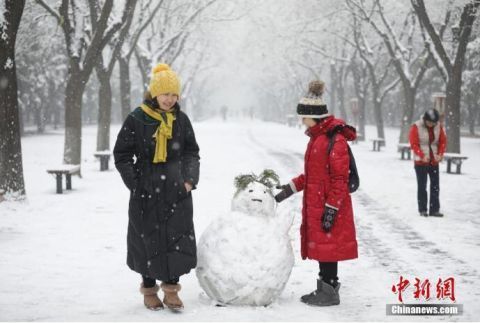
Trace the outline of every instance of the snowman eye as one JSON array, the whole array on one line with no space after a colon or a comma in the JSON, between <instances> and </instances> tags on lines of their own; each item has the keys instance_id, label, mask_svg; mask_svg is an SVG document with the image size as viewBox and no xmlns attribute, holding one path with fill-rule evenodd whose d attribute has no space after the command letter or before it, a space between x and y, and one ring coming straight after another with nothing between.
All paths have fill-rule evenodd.
<instances>
[{"instance_id":1,"label":"snowman eye","mask_svg":"<svg viewBox=\"0 0 480 323\"><path fill-rule=\"evenodd\" d=\"M250 193L254 192L252 191L254 190L249 190Z\"/></svg>"}]
</instances>

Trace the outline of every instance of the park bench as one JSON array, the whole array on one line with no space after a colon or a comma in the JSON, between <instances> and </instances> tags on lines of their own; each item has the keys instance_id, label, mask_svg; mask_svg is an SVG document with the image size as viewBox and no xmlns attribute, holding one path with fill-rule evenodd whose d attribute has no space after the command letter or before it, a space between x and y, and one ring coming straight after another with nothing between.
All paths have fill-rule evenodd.
<instances>
[{"instance_id":1,"label":"park bench","mask_svg":"<svg viewBox=\"0 0 480 323\"><path fill-rule=\"evenodd\" d=\"M382 138L372 138L374 139L370 139L373 143L373 151L380 151L380 148L383 146L385 146L385 140Z\"/></svg>"},{"instance_id":2,"label":"park bench","mask_svg":"<svg viewBox=\"0 0 480 323\"><path fill-rule=\"evenodd\" d=\"M401 159L404 160L410 160L411 158L411 148L410 144L406 143L399 143L398 146L398 150L401 154Z\"/></svg>"},{"instance_id":3,"label":"park bench","mask_svg":"<svg viewBox=\"0 0 480 323\"><path fill-rule=\"evenodd\" d=\"M461 166L464 160L465 160L469 158L465 156L457 153L445 153L443 157L444 157L444 159L447 163L447 173L453 173L451 169L451 165L454 164L456 165L456 174L461 174Z\"/></svg>"},{"instance_id":4,"label":"park bench","mask_svg":"<svg viewBox=\"0 0 480 323\"><path fill-rule=\"evenodd\" d=\"M94 154L94 156L100 159L100 171L104 171L108 170L109 166L109 160L111 156L111 152L109 151L96 151Z\"/></svg>"},{"instance_id":5,"label":"park bench","mask_svg":"<svg viewBox=\"0 0 480 323\"><path fill-rule=\"evenodd\" d=\"M63 193L62 186L62 178L64 174L66 178L66 187L67 191L72 189L72 185L71 176L76 174L80 176L80 165L74 165L64 164L66 165L62 165L47 170L47 173L55 175L56 181L56 192L57 194L61 194Z\"/></svg>"}]
</instances>

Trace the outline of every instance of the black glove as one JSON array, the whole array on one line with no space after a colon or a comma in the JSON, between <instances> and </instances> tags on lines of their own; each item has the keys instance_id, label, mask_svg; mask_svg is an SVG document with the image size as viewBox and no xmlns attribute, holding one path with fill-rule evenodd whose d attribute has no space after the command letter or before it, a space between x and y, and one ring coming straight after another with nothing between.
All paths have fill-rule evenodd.
<instances>
[{"instance_id":1,"label":"black glove","mask_svg":"<svg viewBox=\"0 0 480 323\"><path fill-rule=\"evenodd\" d=\"M280 185L276 186L277 189L281 189L282 191L280 192L274 197L277 203L279 203L291 196L294 193L290 185L288 184L286 185Z\"/></svg>"},{"instance_id":2,"label":"black glove","mask_svg":"<svg viewBox=\"0 0 480 323\"><path fill-rule=\"evenodd\" d=\"M338 210L335 209L328 206L325 206L325 207L322 219L322 227L325 232L330 232L334 224L334 223Z\"/></svg>"}]
</instances>

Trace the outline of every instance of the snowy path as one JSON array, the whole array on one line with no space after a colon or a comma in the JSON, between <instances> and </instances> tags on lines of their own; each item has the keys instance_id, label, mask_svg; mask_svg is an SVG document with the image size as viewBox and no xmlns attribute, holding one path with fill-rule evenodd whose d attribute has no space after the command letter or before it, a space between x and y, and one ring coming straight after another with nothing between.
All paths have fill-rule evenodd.
<instances>
[{"instance_id":1,"label":"snowy path","mask_svg":"<svg viewBox=\"0 0 480 323\"><path fill-rule=\"evenodd\" d=\"M470 157L463 169L466 174L459 176L445 174L445 165L441 165L442 207L447 216L443 219L422 218L417 215L415 201L415 180L412 163L400 160L394 144L399 131L387 128L387 146L385 152L370 152L370 141L353 146L361 178L361 190L353 195L360 256L358 260L339 263L339 275L342 283L340 307L316 308L308 307L298 301L298 297L314 288L318 265L312 261L302 261L299 256L300 193L278 206L279 216L295 217L291 235L296 255L296 263L286 289L278 301L266 308L214 307L203 294L193 272L181 279L184 288L181 293L186 305L185 313L177 315L166 311L152 313L144 309L138 289L138 275L130 271L125 264L128 193L115 170L100 173L98 163L93 156L96 128L85 127L83 141L84 148L83 179L73 178L73 192L56 196L54 181L44 170L52 164L58 164L63 150L63 134L59 132L27 138L22 141L28 199L25 203L0 203L0 320L46 321L71 320L94 321L144 321L148 320L189 321L269 321L376 320L399 321L413 318L385 317L385 304L398 302L390 288L402 275L411 280L428 278L432 281L450 276L455 276L457 303L464 304L464 315L459 317L436 317L445 320L478 320L479 279L480 213L480 139L463 139L464 152ZM194 124L201 150L201 180L198 191L194 192L196 232L198 238L212 219L228 212L233 192L233 178L240 173L259 172L265 168L275 168L284 183L301 172L307 139L301 130L270 123L209 121ZM414 303L412 295L406 296L407 303ZM116 134L117 127L112 128L112 144ZM433 317L421 317L417 319L428 321ZM373 133L373 128L367 128L367 133Z\"/></svg>"},{"instance_id":2,"label":"snowy path","mask_svg":"<svg viewBox=\"0 0 480 323\"><path fill-rule=\"evenodd\" d=\"M367 283L365 290L372 290L371 283L383 276L391 281L390 285L386 284L385 289L380 293L359 293L360 304L352 312L352 317L362 317L362 307L371 307L371 304L395 303L395 299L388 287L397 282L401 274L411 280L415 277L422 279L428 278L433 282L439 277L445 278L453 275L467 290L459 289L464 293L465 309L469 303L474 306L480 294L475 287L479 285L480 277L477 269L479 237L480 226L478 221L470 219L480 212L480 203L476 202L476 212L472 214L467 214L467 221L473 224L471 234L464 233L474 240L463 240L474 254L465 253L455 243L452 251L446 251L446 246L426 237L419 222L427 220L416 215L414 200L415 194L410 193L407 212L401 207L404 202L394 203L395 199L389 198L383 200L373 197L379 189L367 191L364 187L379 166L376 159L377 153L369 151L369 142L353 147L359 165L362 184L360 190L353 195L360 252L360 258L356 264L360 267L367 266L367 276L353 276L350 280L359 282L363 281ZM289 168L291 176L295 175L302 166L303 154L294 145L291 151L283 145L276 149L272 149L273 141L266 145L257 140L253 129L249 134L252 141L264 151L268 151L270 155L278 158L283 165ZM411 162L396 161L400 166L409 165L412 169ZM341 263L339 267L340 275L343 273L342 268L348 263ZM467 226L464 222L459 229L464 232ZM369 297L365 294L377 294L377 298ZM479 193L478 187L468 186ZM383 184L383 189L389 189L388 184ZM449 237L454 236L455 231L450 231ZM392 159L398 158L398 154L394 154ZM357 292L363 289L363 284L359 284L361 288ZM395 143L396 135L391 140ZM449 229L449 224L444 229ZM439 219L427 219L431 221ZM468 317L466 313L463 319ZM476 258L476 262L471 261Z\"/></svg>"}]
</instances>

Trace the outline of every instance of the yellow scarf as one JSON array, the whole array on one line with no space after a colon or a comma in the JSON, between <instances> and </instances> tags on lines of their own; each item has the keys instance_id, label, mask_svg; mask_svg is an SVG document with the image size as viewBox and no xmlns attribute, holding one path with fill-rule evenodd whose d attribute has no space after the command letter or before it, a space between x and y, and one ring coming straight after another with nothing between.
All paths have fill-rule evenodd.
<instances>
[{"instance_id":1,"label":"yellow scarf","mask_svg":"<svg viewBox=\"0 0 480 323\"><path fill-rule=\"evenodd\" d=\"M163 118L161 113L155 111L146 104L142 104L140 107L147 115L160 122L160 124L156 131L154 135L156 139L156 145L155 154L153 159L153 163L166 162L167 156L167 140L172 138L173 121L176 120L175 115L171 112L165 112L166 120Z\"/></svg>"}]
</instances>

